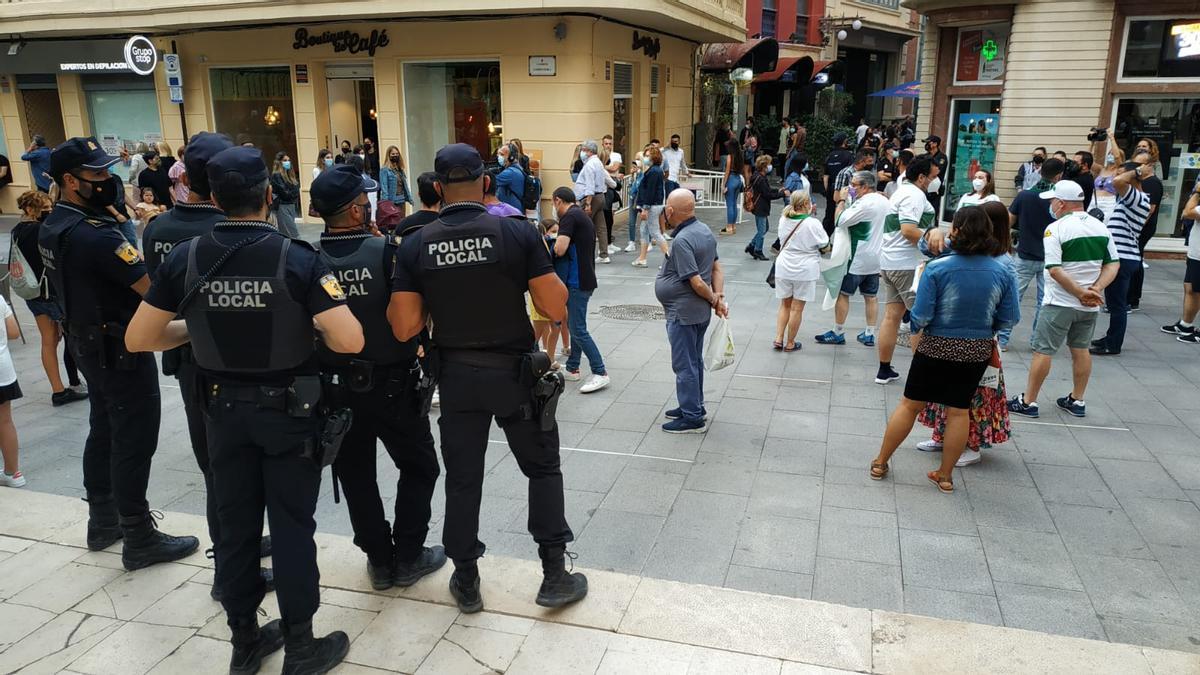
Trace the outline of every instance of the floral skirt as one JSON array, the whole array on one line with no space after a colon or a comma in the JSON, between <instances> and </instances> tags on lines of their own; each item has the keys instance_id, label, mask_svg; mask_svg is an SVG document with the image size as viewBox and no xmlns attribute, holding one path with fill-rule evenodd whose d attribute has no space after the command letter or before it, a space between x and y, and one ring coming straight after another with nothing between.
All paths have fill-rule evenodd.
<instances>
[{"instance_id":1,"label":"floral skirt","mask_svg":"<svg viewBox=\"0 0 1200 675\"><path fill-rule=\"evenodd\" d=\"M969 410L969 432L967 446L974 449L987 448L1007 441L1010 436L1011 427L1007 404L1003 370L1000 370L998 388L986 387L977 388L971 402ZM942 442L946 423L945 406L929 403L918 417L920 423L933 429L933 441Z\"/></svg>"}]
</instances>

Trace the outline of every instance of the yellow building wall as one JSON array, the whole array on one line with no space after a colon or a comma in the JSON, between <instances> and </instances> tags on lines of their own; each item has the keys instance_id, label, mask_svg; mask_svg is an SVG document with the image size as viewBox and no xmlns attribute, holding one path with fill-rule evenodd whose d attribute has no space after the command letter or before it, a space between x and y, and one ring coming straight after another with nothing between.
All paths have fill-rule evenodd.
<instances>
[{"instance_id":1,"label":"yellow building wall","mask_svg":"<svg viewBox=\"0 0 1200 675\"><path fill-rule=\"evenodd\" d=\"M15 78L8 76L9 88L7 92L0 90L0 118L12 174L13 182L0 190L0 212L13 213L16 209L16 200L19 194L29 189L33 183L28 163L20 160L30 143L30 138L25 133L19 93L15 86Z\"/></svg>"},{"instance_id":2,"label":"yellow building wall","mask_svg":"<svg viewBox=\"0 0 1200 675\"><path fill-rule=\"evenodd\" d=\"M76 136L91 136L90 119L87 108L86 98L82 88L81 78L76 74L57 75L58 91L65 133L68 138Z\"/></svg>"},{"instance_id":3,"label":"yellow building wall","mask_svg":"<svg viewBox=\"0 0 1200 675\"><path fill-rule=\"evenodd\" d=\"M934 89L938 64L937 57L939 49L939 27L932 22L926 22L922 43L921 64L919 78L921 85L918 99L916 125L916 139L922 139L928 137L930 130L932 112L934 104ZM938 102L937 106L949 103Z\"/></svg>"}]
</instances>

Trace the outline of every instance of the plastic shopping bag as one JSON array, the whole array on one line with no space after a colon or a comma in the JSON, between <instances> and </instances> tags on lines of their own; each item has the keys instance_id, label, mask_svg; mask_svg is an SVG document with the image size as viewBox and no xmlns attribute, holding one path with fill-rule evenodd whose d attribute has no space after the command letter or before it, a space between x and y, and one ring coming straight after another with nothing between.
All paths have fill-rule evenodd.
<instances>
[{"instance_id":1,"label":"plastic shopping bag","mask_svg":"<svg viewBox=\"0 0 1200 675\"><path fill-rule=\"evenodd\" d=\"M703 355L704 366L707 371L716 371L733 364L735 357L735 350L733 338L729 321L722 317L716 316L710 325L706 339Z\"/></svg>"}]
</instances>

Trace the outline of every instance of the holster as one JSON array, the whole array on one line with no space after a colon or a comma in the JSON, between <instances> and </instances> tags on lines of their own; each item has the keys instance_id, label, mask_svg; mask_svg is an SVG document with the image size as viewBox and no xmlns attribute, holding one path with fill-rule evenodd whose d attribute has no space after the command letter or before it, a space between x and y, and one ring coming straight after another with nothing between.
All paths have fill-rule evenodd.
<instances>
[{"instance_id":1,"label":"holster","mask_svg":"<svg viewBox=\"0 0 1200 675\"><path fill-rule=\"evenodd\" d=\"M415 378L416 399L418 403L418 414L422 417L428 416L432 408L433 395L436 391L440 377L441 365L440 351L431 343L425 347L425 356L418 360L419 377Z\"/></svg>"},{"instance_id":2,"label":"holster","mask_svg":"<svg viewBox=\"0 0 1200 675\"><path fill-rule=\"evenodd\" d=\"M352 409L343 407L332 411L326 416L318 438L317 449L319 453L318 463L323 467L330 466L336 461L343 440L350 429L353 418Z\"/></svg>"},{"instance_id":3,"label":"holster","mask_svg":"<svg viewBox=\"0 0 1200 675\"><path fill-rule=\"evenodd\" d=\"M190 345L186 344L179 347L162 352L161 358L162 370L164 375L171 376L177 375L184 364L190 364L195 362L194 358Z\"/></svg>"},{"instance_id":4,"label":"holster","mask_svg":"<svg viewBox=\"0 0 1200 675\"><path fill-rule=\"evenodd\" d=\"M100 324L74 324L70 326L69 333L75 339L78 352L82 354L92 354L96 356L101 368L112 368L116 370L135 370L137 362L137 354L129 352L124 345L125 325L107 322Z\"/></svg>"},{"instance_id":5,"label":"holster","mask_svg":"<svg viewBox=\"0 0 1200 675\"><path fill-rule=\"evenodd\" d=\"M565 378L560 370L550 370L551 362L548 354L538 351L525 355L521 375L521 383L531 387L533 405L529 418L538 420L542 431L550 431L555 428L557 403L565 388Z\"/></svg>"}]
</instances>

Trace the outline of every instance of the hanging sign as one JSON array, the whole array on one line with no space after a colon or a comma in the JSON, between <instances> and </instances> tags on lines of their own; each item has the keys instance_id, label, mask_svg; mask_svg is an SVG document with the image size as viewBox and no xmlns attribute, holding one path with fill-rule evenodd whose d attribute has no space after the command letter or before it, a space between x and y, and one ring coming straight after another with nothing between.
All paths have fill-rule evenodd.
<instances>
[{"instance_id":1,"label":"hanging sign","mask_svg":"<svg viewBox=\"0 0 1200 675\"><path fill-rule=\"evenodd\" d=\"M136 74L145 76L153 73L158 61L158 53L153 43L146 36L135 35L126 42L124 48L124 60L129 70Z\"/></svg>"}]
</instances>

